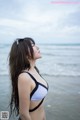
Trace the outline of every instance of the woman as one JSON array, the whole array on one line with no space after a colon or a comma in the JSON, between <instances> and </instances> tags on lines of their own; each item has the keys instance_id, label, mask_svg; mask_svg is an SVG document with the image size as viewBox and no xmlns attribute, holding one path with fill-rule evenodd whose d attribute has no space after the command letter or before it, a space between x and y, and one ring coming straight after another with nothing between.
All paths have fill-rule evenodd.
<instances>
[{"instance_id":1,"label":"woman","mask_svg":"<svg viewBox=\"0 0 80 120\"><path fill-rule=\"evenodd\" d=\"M12 93L10 105L11 113L11 115L13 111L16 111L17 115L20 115L19 120L46 120L45 115L43 104L43 102L48 90L48 86L47 82L43 79L39 73L39 72L36 66L36 60L40 58L41 58L41 54L39 49L35 44L34 40L31 38L30 38L26 37L28 38L18 39L15 41L14 42L11 48L10 54L9 57L9 62L10 72L12 87Z\"/></svg>"}]
</instances>

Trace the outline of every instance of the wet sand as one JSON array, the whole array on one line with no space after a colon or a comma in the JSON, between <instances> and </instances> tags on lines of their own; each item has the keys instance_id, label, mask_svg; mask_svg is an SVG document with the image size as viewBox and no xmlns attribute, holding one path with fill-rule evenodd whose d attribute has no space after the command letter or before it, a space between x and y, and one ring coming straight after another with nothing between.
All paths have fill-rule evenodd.
<instances>
[{"instance_id":1,"label":"wet sand","mask_svg":"<svg viewBox=\"0 0 80 120\"><path fill-rule=\"evenodd\" d=\"M49 91L44 103L45 107L46 115L47 120L80 120L80 77L70 77L60 76L54 77L56 76L50 76L44 75L43 77L46 79L49 85ZM8 106L9 100L10 90L9 92L10 88L9 77L7 76L0 76L0 111L4 111L9 110L7 106ZM18 119L12 116L13 117L9 120L16 120Z\"/></svg>"},{"instance_id":2,"label":"wet sand","mask_svg":"<svg viewBox=\"0 0 80 120\"><path fill-rule=\"evenodd\" d=\"M45 108L46 112L47 120L80 120L80 77L57 77L45 76L45 77L47 80L49 84L49 92L47 97L45 101Z\"/></svg>"}]
</instances>

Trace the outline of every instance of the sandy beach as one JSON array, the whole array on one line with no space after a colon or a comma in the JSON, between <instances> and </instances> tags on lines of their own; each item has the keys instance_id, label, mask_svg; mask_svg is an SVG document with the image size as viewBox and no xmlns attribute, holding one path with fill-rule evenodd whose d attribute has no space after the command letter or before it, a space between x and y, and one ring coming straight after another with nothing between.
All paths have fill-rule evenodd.
<instances>
[{"instance_id":1,"label":"sandy beach","mask_svg":"<svg viewBox=\"0 0 80 120\"><path fill-rule=\"evenodd\" d=\"M46 76L44 77L48 80L49 86L49 92L47 97L46 100L45 105L46 103L45 107L46 106L45 108L46 112L47 120L79 120L80 118L80 77L59 77L61 76L57 77Z\"/></svg>"},{"instance_id":2,"label":"sandy beach","mask_svg":"<svg viewBox=\"0 0 80 120\"><path fill-rule=\"evenodd\" d=\"M49 85L49 91L44 103L45 104L46 118L48 120L80 120L80 77L73 77L57 76L58 77L54 76L50 76L44 75L43 77L45 78ZM9 110L8 106L10 93L10 84L9 77L7 76L2 76L4 75L0 76L0 111L4 111ZM16 120L18 119L12 116L10 119L11 120Z\"/></svg>"}]
</instances>

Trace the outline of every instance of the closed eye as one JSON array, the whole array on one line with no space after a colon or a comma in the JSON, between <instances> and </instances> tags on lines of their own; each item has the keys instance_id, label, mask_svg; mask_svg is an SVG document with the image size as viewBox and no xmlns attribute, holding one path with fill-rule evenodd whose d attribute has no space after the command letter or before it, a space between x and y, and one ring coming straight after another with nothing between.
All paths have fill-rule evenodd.
<instances>
[{"instance_id":1,"label":"closed eye","mask_svg":"<svg viewBox=\"0 0 80 120\"><path fill-rule=\"evenodd\" d=\"M36 45L32 43L33 44L31 44L33 48L34 46Z\"/></svg>"}]
</instances>

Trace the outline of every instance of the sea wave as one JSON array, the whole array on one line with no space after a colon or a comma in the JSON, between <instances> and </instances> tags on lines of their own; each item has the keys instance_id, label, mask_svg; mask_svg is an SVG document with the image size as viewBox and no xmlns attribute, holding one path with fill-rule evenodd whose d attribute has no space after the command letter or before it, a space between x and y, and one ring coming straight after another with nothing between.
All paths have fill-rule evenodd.
<instances>
[{"instance_id":1,"label":"sea wave","mask_svg":"<svg viewBox=\"0 0 80 120\"><path fill-rule=\"evenodd\" d=\"M52 45L54 44L47 45L43 44L45 45L40 45L41 49L41 52L43 56L41 61L38 64L38 68L40 68L41 74L45 75L56 76L80 76L80 45L63 45L65 44L61 45ZM0 65L0 75L9 75L8 65L7 61L7 57L10 49L11 44L0 44L0 54L1 52L0 57L1 60ZM68 48L68 52L67 50ZM44 64L44 68L43 66ZM75 51L76 50L78 51Z\"/></svg>"},{"instance_id":2,"label":"sea wave","mask_svg":"<svg viewBox=\"0 0 80 120\"><path fill-rule=\"evenodd\" d=\"M74 67L80 67L80 63L57 63L57 65L63 66L67 67L65 66L69 67L67 66Z\"/></svg>"},{"instance_id":3,"label":"sea wave","mask_svg":"<svg viewBox=\"0 0 80 120\"><path fill-rule=\"evenodd\" d=\"M44 75L47 76L53 76L57 77L61 76L68 77L80 77L80 73L72 74L66 73L68 74L64 73L60 74L59 73L55 74L57 73L41 73L43 72L39 73L44 76ZM5 72L1 72L3 73L0 73L0 76L9 76L9 73Z\"/></svg>"},{"instance_id":4,"label":"sea wave","mask_svg":"<svg viewBox=\"0 0 80 120\"><path fill-rule=\"evenodd\" d=\"M42 55L47 56L53 56L51 57L55 56L59 57L58 56L62 57L60 56L65 57L65 56L68 57L80 57L80 55L74 54L76 55L70 55L72 54L68 55L62 54L63 55L59 54L51 53L46 53L42 52Z\"/></svg>"},{"instance_id":5,"label":"sea wave","mask_svg":"<svg viewBox=\"0 0 80 120\"><path fill-rule=\"evenodd\" d=\"M59 74L55 75L57 74L47 74L43 73L40 75L46 76L59 77L80 77L80 73L79 75L73 75L75 74L71 75L63 74L64 75Z\"/></svg>"}]
</instances>

